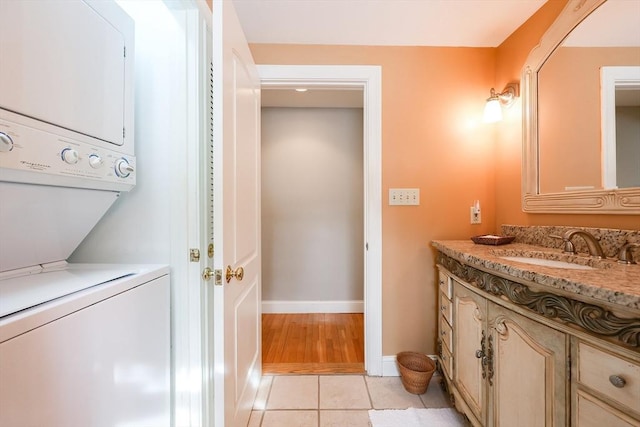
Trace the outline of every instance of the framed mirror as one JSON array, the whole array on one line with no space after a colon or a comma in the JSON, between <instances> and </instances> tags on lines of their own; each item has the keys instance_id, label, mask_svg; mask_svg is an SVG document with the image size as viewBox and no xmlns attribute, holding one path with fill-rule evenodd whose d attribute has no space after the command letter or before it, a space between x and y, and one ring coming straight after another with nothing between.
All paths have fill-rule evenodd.
<instances>
[{"instance_id":1,"label":"framed mirror","mask_svg":"<svg viewBox=\"0 0 640 427\"><path fill-rule=\"evenodd\" d=\"M640 214L640 2L615 0L569 0L565 8L530 54L523 69L522 84L524 132L522 190L522 203L524 212L544 213Z\"/></svg>"}]
</instances>

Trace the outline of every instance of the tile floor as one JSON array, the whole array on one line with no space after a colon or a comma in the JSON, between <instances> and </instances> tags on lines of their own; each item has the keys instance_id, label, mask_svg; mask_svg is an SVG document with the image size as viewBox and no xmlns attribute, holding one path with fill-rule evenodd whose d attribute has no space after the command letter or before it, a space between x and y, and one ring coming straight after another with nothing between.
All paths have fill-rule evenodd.
<instances>
[{"instance_id":1,"label":"tile floor","mask_svg":"<svg viewBox=\"0 0 640 427\"><path fill-rule=\"evenodd\" d=\"M426 393L422 395L409 394L403 387L399 377L370 377L363 375L297 375L263 376L248 426L249 427L369 427L368 409L405 409L409 407L424 408L439 408L451 406L448 396L440 388L440 378L436 372L432 378Z\"/></svg>"}]
</instances>

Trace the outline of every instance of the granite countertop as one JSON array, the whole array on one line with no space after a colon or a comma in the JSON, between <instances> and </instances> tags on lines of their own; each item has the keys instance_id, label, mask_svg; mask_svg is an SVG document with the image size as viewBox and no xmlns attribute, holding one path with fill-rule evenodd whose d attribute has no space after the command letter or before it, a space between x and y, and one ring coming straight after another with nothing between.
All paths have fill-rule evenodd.
<instances>
[{"instance_id":1,"label":"granite countertop","mask_svg":"<svg viewBox=\"0 0 640 427\"><path fill-rule=\"evenodd\" d=\"M596 301L600 301L626 308L640 311L640 264L625 265L617 263L615 259L606 259L600 260L589 258L585 255L568 255L557 249L518 243L513 243L497 246L476 244L469 240L437 240L432 242L433 246L444 254L465 264L478 267L487 271L495 271L514 278L514 280L521 279L549 288L561 290L566 293L579 295ZM544 255L545 259L554 259L594 267L594 270L579 270L535 265L504 259L500 256L525 256L532 254Z\"/></svg>"}]
</instances>

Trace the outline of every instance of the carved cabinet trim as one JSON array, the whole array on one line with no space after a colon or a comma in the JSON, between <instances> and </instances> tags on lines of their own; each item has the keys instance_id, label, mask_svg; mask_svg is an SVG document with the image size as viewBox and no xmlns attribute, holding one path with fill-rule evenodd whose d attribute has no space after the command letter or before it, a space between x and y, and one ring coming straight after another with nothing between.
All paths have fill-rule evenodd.
<instances>
[{"instance_id":1,"label":"carved cabinet trim","mask_svg":"<svg viewBox=\"0 0 640 427\"><path fill-rule=\"evenodd\" d=\"M577 326L584 330L597 336L610 338L625 346L636 350L640 350L640 318L626 318L618 316L611 311L597 305L583 302L549 292L541 292L533 291L526 285L473 268L439 252L438 262L454 274L473 286L494 296L505 297L511 302L534 313L564 324Z\"/></svg>"}]
</instances>

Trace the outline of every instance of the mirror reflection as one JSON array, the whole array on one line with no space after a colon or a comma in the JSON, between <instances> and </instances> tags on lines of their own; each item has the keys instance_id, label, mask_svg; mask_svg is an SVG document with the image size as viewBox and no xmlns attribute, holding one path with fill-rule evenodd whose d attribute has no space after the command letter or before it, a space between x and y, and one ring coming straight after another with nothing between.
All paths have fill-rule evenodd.
<instances>
[{"instance_id":1,"label":"mirror reflection","mask_svg":"<svg viewBox=\"0 0 640 427\"><path fill-rule=\"evenodd\" d=\"M607 0L572 31L554 51L538 72L538 163L539 194L575 191L640 187L640 1Z\"/></svg>"}]
</instances>

